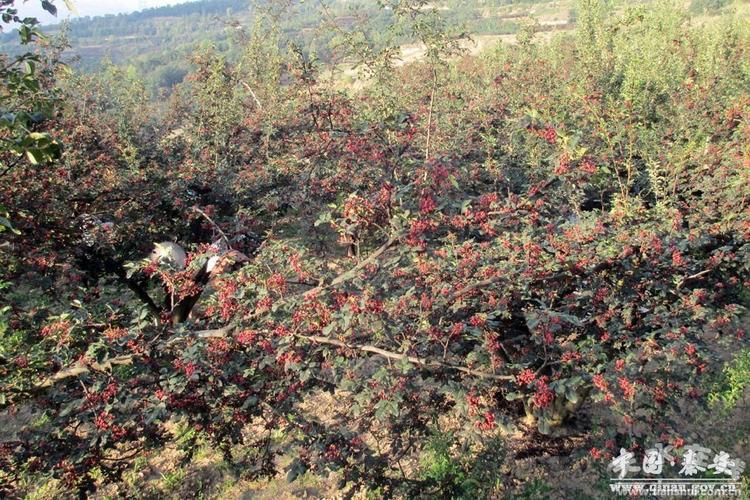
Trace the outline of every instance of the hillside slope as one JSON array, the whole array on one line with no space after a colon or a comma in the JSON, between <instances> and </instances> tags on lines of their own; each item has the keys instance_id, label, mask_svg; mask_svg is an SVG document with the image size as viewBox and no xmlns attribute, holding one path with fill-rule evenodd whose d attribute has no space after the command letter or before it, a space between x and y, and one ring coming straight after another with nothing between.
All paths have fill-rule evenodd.
<instances>
[{"instance_id":1,"label":"hillside slope","mask_svg":"<svg viewBox=\"0 0 750 500\"><path fill-rule=\"evenodd\" d=\"M173 6L148 9L134 13L78 19L58 25L46 26L44 31L51 36L64 34L72 48L68 51L72 66L92 72L104 62L133 65L152 90L167 88L181 81L190 68L188 57L198 45L211 44L220 52L234 58L252 30L254 11L264 8L263 3L249 0L200 0ZM467 2L448 1L435 4L448 25L457 33L466 33L476 36L512 35L533 18L538 30L546 31L570 28L575 17L575 0L487 1L472 0ZM391 11L378 9L376 2L368 0L346 1L326 2L327 9L323 10L319 1L305 2L290 2L295 13L282 21L283 41L296 43L306 52L313 50L318 58L330 63L334 56L329 47L334 34L329 25L333 24L347 30L366 29L368 38L377 45L384 43L379 39L393 21ZM16 33L6 33L0 37L0 49L11 53L18 50ZM401 42L408 44L414 41L406 37Z\"/></svg>"}]
</instances>

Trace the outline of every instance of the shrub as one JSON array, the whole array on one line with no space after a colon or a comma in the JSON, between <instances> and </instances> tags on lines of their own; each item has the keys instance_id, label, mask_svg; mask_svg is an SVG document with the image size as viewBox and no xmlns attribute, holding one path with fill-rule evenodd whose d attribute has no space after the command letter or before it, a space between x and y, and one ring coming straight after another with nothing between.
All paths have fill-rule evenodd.
<instances>
[{"instance_id":1,"label":"shrub","mask_svg":"<svg viewBox=\"0 0 750 500\"><path fill-rule=\"evenodd\" d=\"M288 475L339 471L346 483L394 494L410 482L396 472L402 456L421 453L423 481L411 493L471 494L482 488L481 474L459 450L484 450L508 428L550 434L578 419L589 431L579 454L594 445L628 448L639 434L677 440L681 433L666 418L682 400L707 398L700 388L716 353L747 346L741 320L747 306L750 213L746 208L750 109L747 27L729 22L716 27L691 26L685 13L661 4L653 9L635 8L609 18L596 2L582 2L579 33L539 45L528 31L525 42L475 59L465 59L437 13L419 1L393 4L394 37L409 35L428 47L425 61L397 68L394 47L377 47L361 34L342 31L337 38L355 64L363 65L369 82L358 95L323 86L318 62L296 46L279 48L276 27L261 22L244 64L235 65L209 48L195 54L193 70L153 115L129 76L119 71L65 80L69 97L51 127L69 146L59 163L44 171L25 165L10 171L0 198L21 234L5 234L3 280L14 284L2 292L12 336L4 338L0 378L5 408L36 404L50 419L41 427L28 426L0 448L3 489L17 489L23 470L50 475L83 494L120 477L134 458L173 440L169 425L177 421L221 452L226 461L253 478L276 472L274 436L283 430L295 455ZM188 250L184 268L144 258L158 241L177 241ZM335 393L336 403L321 409L325 391ZM578 418L594 404L603 411ZM599 427L598 414L617 425ZM433 432L450 430L451 442Z\"/></svg>"},{"instance_id":2,"label":"shrub","mask_svg":"<svg viewBox=\"0 0 750 500\"><path fill-rule=\"evenodd\" d=\"M731 0L692 0L690 6L690 10L697 13L706 13L713 14L723 8L732 3Z\"/></svg>"}]
</instances>

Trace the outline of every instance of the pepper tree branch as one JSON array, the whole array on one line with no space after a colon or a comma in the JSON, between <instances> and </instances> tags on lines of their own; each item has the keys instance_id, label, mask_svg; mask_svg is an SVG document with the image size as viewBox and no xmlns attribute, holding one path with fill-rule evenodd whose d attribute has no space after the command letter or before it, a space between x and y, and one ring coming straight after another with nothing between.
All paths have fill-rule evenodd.
<instances>
[{"instance_id":1,"label":"pepper tree branch","mask_svg":"<svg viewBox=\"0 0 750 500\"><path fill-rule=\"evenodd\" d=\"M158 318L162 311L156 304L144 288L135 280L127 276L127 272L121 263L115 263L113 260L114 267L113 271L120 281L124 283L130 290L134 292L139 299L145 304L153 315Z\"/></svg>"},{"instance_id":2,"label":"pepper tree branch","mask_svg":"<svg viewBox=\"0 0 750 500\"><path fill-rule=\"evenodd\" d=\"M363 269L363 268L377 260L382 254L396 243L403 236L403 232L389 238L389 240L373 252L365 259L349 270L337 276L327 285L323 284L319 285L311 290L307 291L306 294L313 295L319 292L346 282L356 277L357 273Z\"/></svg>"},{"instance_id":3,"label":"pepper tree branch","mask_svg":"<svg viewBox=\"0 0 750 500\"><path fill-rule=\"evenodd\" d=\"M366 344L349 344L340 340L327 337L295 334L295 337L312 342L373 354L392 360L405 360L428 369L437 370L456 371L483 378L511 381L516 377L509 375L498 375L473 369L466 367L390 351ZM58 372L36 386L38 388L46 388L59 381L93 371L106 371L117 365L131 364L134 356L121 356L100 364L98 363L87 364L79 362ZM392 237L385 243L357 265L336 277L327 285L322 284L311 290L304 294L315 293L346 282L354 278L361 269L378 259L381 255L397 242L401 234ZM194 337L200 339L230 337L240 326L239 320L220 328L193 332ZM464 294L479 288L483 288L500 281L502 277L493 277L469 285L455 292L449 296L448 300L452 301ZM606 266L602 263L592 269L589 273L594 273ZM558 279L559 275L541 280Z\"/></svg>"},{"instance_id":4,"label":"pepper tree branch","mask_svg":"<svg viewBox=\"0 0 750 500\"><path fill-rule=\"evenodd\" d=\"M63 380L81 375L92 371L99 372L104 372L109 371L116 366L128 365L133 364L134 356L130 355L115 357L101 363L95 362L87 364L85 362L79 361L68 367L61 370L39 383L35 385L35 388L40 389L51 387L56 383Z\"/></svg>"},{"instance_id":5,"label":"pepper tree branch","mask_svg":"<svg viewBox=\"0 0 750 500\"><path fill-rule=\"evenodd\" d=\"M439 371L457 371L482 378L487 378L497 380L511 381L516 378L512 375L499 375L472 369L467 367L409 355L386 350L372 345L362 344L353 344L329 337L310 335L292 334L297 338L315 343L323 344L372 354L392 360L403 360L428 369ZM229 325L223 328L194 332L198 338L222 338L230 336L236 327L235 325Z\"/></svg>"}]
</instances>

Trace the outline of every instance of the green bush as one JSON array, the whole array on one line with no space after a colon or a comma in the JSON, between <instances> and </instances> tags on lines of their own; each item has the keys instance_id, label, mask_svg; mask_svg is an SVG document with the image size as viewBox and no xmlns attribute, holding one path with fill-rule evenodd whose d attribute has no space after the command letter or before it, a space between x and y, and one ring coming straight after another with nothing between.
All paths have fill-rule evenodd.
<instances>
[{"instance_id":1,"label":"green bush","mask_svg":"<svg viewBox=\"0 0 750 500\"><path fill-rule=\"evenodd\" d=\"M720 376L719 380L714 386L708 397L710 405L726 410L732 410L745 394L748 386L750 386L750 350L743 350L730 362L726 364Z\"/></svg>"},{"instance_id":2,"label":"green bush","mask_svg":"<svg viewBox=\"0 0 750 500\"><path fill-rule=\"evenodd\" d=\"M714 14L721 9L732 3L732 0L692 0L690 6L690 10L697 13L705 13Z\"/></svg>"}]
</instances>

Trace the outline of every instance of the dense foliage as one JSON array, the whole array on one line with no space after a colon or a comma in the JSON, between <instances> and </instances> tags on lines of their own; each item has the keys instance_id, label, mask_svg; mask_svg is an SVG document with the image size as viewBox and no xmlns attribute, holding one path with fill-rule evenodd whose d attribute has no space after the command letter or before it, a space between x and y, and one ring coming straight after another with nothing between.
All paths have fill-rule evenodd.
<instances>
[{"instance_id":1,"label":"dense foliage","mask_svg":"<svg viewBox=\"0 0 750 500\"><path fill-rule=\"evenodd\" d=\"M750 275L750 34L746 24L725 17L701 26L669 3L632 7L610 15L601 1L582 1L577 32L538 44L532 28L519 33L517 45L501 45L479 57L464 57L445 20L421 0L383 1L391 10L390 37L419 39L427 48L424 61L398 67L395 47L372 42L355 26L330 25L335 49L358 63L364 83L358 93L340 90L325 79L322 65L283 37L276 10L258 20L235 63L209 48L192 55L193 70L165 103L152 103L135 73L113 67L94 75L67 73L51 58L35 91L41 104L53 92L55 105L33 131L65 145L61 158L28 156L4 173L0 201L18 233L2 232L3 313L0 341L0 406L10 410L32 407L36 417L0 446L0 492L16 492L27 473L57 477L72 491L87 492L118 478L139 454L170 442L176 421L186 428L185 458L189 460L197 439L210 440L244 475L261 476L276 472L274 433L283 431L296 459L287 469L291 480L303 471L341 470L347 483L407 495L493 495L503 486L484 480L479 451L504 446L503 436L515 429L553 435L575 422L589 430L577 452L605 456L646 436L678 444L683 437L673 421L684 400L709 401L704 377L722 369L718 360L748 344L742 324ZM147 258L155 242L172 241L189 250L185 266ZM400 460L420 451L430 458L418 480L403 471ZM469 469L449 460L455 444L476 453ZM316 399L328 391L337 399L335 414L316 413ZM3 78L3 95L12 95L14 79ZM3 163L18 153L3 148ZM1 140L16 140L3 128Z\"/></svg>"}]
</instances>

